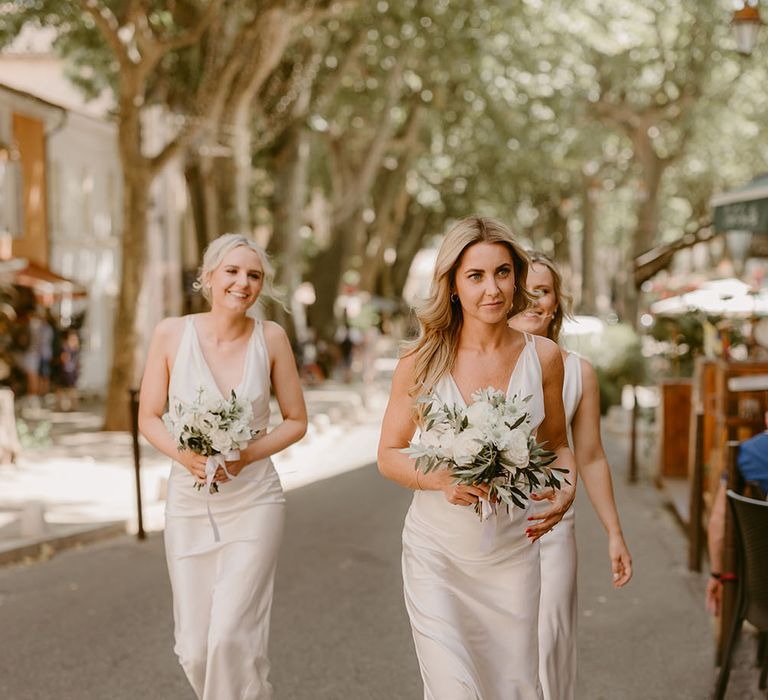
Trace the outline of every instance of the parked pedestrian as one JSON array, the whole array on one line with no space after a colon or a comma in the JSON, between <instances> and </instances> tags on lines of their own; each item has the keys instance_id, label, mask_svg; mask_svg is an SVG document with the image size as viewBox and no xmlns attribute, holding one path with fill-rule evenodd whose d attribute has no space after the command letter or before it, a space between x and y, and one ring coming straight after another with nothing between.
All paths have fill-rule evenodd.
<instances>
[{"instance_id":1,"label":"parked pedestrian","mask_svg":"<svg viewBox=\"0 0 768 700\"><path fill-rule=\"evenodd\" d=\"M706 592L706 607L714 615L720 615L722 598L723 554L725 536L725 516L727 505L727 490L728 474L723 472L711 509L707 530L707 540L711 571ZM768 429L741 443L739 448L736 466L751 496L764 499L768 496ZM766 428L768 428L768 411L764 417Z\"/></svg>"},{"instance_id":2,"label":"parked pedestrian","mask_svg":"<svg viewBox=\"0 0 768 700\"><path fill-rule=\"evenodd\" d=\"M140 428L150 442L173 460L166 509L165 547L174 601L175 651L198 698L209 700L272 698L267 647L275 567L283 528L284 494L270 457L300 439L307 429L307 415L296 366L287 335L277 323L251 319L246 313L262 294L271 294L273 271L263 250L248 237L227 233L214 241L205 252L197 287L212 307L208 312L163 320L156 328L149 352L140 395ZM223 400L233 393L252 404L253 417L250 428L261 432L240 451L240 458L217 468L213 477L219 492L193 488L194 482L212 484L206 477L206 458L190 451L180 452L161 419L167 402L170 408L197 400L201 389ZM268 434L270 384L279 406L283 420Z\"/></svg>"},{"instance_id":3,"label":"parked pedestrian","mask_svg":"<svg viewBox=\"0 0 768 700\"><path fill-rule=\"evenodd\" d=\"M560 349L552 341L508 328L508 317L525 309L530 300L524 284L529 259L506 226L492 219L470 218L458 222L446 235L438 252L430 295L417 313L421 328L420 336L402 356L394 373L390 399L384 418L378 454L379 469L388 478L416 491L404 524L402 562L406 602L427 699L481 698L485 700L527 700L539 698L537 622L540 583L539 538L559 522L573 501L575 481L573 458L568 448L562 397L563 365ZM474 509L488 494L488 485L457 485L450 471L440 468L425 474L416 471L413 458L403 453L420 424L418 397L434 393L442 402L467 407L474 392L489 386L519 397L528 396L528 415L538 440L552 450L571 485L563 484L549 509L531 525L532 507L495 515L495 534L485 549L482 545L484 526Z\"/></svg>"},{"instance_id":4,"label":"parked pedestrian","mask_svg":"<svg viewBox=\"0 0 768 700\"><path fill-rule=\"evenodd\" d=\"M539 615L539 671L544 700L568 700L575 697L576 675L576 632L577 604L576 585L577 559L574 510L570 508L556 529L541 538L541 593ZM563 398L570 443L575 456L579 476L608 536L608 550L614 586L623 587L632 577L632 561L624 539L614 498L610 468L603 449L600 432L599 387L595 370L588 361L574 353L562 350L565 370L563 388ZM533 305L510 320L511 327L558 342L563 320L570 312L571 299L564 288L561 275L555 264L545 255L533 252L525 283L533 299Z\"/></svg>"}]
</instances>

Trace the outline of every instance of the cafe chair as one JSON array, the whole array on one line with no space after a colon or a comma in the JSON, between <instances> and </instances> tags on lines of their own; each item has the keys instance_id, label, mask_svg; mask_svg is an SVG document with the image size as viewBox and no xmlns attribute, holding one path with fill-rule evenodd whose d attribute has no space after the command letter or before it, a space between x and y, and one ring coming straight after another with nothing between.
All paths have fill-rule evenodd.
<instances>
[{"instance_id":1,"label":"cafe chair","mask_svg":"<svg viewBox=\"0 0 768 700\"><path fill-rule=\"evenodd\" d=\"M715 700L723 700L728 683L733 654L744 620L756 627L759 633L758 654L758 664L761 669L759 684L760 690L765 689L768 672L768 646L765 642L768 631L768 502L745 497L728 490L727 497L734 523L737 552L737 587L735 612L732 625L728 635L716 686Z\"/></svg>"}]
</instances>

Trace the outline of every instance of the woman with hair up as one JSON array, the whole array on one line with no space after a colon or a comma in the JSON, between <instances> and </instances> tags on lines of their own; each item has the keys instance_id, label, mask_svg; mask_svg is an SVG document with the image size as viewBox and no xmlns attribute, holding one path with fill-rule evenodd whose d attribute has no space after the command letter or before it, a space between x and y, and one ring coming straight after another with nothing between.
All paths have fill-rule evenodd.
<instances>
[{"instance_id":1,"label":"woman with hair up","mask_svg":"<svg viewBox=\"0 0 768 700\"><path fill-rule=\"evenodd\" d=\"M508 317L528 307L529 299L524 284L529 259L506 226L492 219L470 218L458 222L447 232L438 253L429 297L417 313L421 328L420 337L406 349L395 370L389 403L384 418L378 454L379 469L385 477L415 491L404 525L402 562L405 598L427 700L525 700L541 698L538 676L537 616L540 584L539 538L564 516L573 499L575 480L573 460L567 444L562 396L563 362L555 343L508 328ZM534 520L530 509L510 508L509 515L500 508L490 548L482 543L483 526L472 507L489 493L483 486L457 485L445 468L425 474L416 471L414 461L402 452L420 425L416 399L432 393L443 402L467 406L474 391L491 386L512 395L529 396L528 411L538 438L557 454L556 466L565 468L570 486L564 483L548 509Z\"/></svg>"},{"instance_id":2,"label":"woman with hair up","mask_svg":"<svg viewBox=\"0 0 768 700\"><path fill-rule=\"evenodd\" d=\"M541 575L542 583L539 616L539 672L545 700L567 700L575 698L576 676L576 567L577 561L574 512L571 508L556 529L541 538ZM599 389L595 370L588 362L574 353L562 351L565 369L563 398L570 441L575 457L579 476L608 535L608 548L614 586L623 587L632 576L631 558L624 540L614 497L609 466L601 443ZM524 283L534 300L533 305L513 318L510 324L513 328L558 342L563 320L570 314L571 297L564 289L561 276L555 264L542 253L529 253L531 261ZM542 496L534 496L534 500L542 500Z\"/></svg>"},{"instance_id":3,"label":"woman with hair up","mask_svg":"<svg viewBox=\"0 0 768 700\"><path fill-rule=\"evenodd\" d=\"M198 698L205 700L265 700L272 697L267 647L275 567L283 526L285 496L270 457L300 439L306 431L307 416L297 370L288 339L281 326L248 317L247 312L262 294L270 294L274 274L264 251L248 237L226 233L208 246L196 286L212 306L209 312L162 320L155 329L142 382L139 415L141 432L155 447L173 460L166 505L165 549L174 602L175 652ZM233 393L253 405L252 430L260 432L225 469L218 467L213 477L219 492L193 486L206 483L206 458L186 449L182 453L161 419L166 407L196 401L200 388L223 400ZM267 433L271 384L283 419L271 432Z\"/></svg>"}]
</instances>

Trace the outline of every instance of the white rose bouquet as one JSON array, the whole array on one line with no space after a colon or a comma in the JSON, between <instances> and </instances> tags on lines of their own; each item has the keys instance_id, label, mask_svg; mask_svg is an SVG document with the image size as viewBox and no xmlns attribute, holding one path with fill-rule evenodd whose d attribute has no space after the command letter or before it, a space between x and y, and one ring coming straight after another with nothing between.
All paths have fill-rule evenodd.
<instances>
[{"instance_id":1,"label":"white rose bouquet","mask_svg":"<svg viewBox=\"0 0 768 700\"><path fill-rule=\"evenodd\" d=\"M489 486L489 502L524 508L530 492L540 487L560 489L561 483L556 473L568 473L565 469L549 466L555 461L555 454L536 441L526 409L530 396L522 399L516 395L509 398L501 391L491 387L476 391L472 396L473 403L466 407L439 403L433 395L419 400L426 404L424 424L418 441L401 451L416 459L416 468L428 473L440 467L447 467L458 484ZM483 518L483 507L479 502L474 510Z\"/></svg>"},{"instance_id":2,"label":"white rose bouquet","mask_svg":"<svg viewBox=\"0 0 768 700\"><path fill-rule=\"evenodd\" d=\"M253 416L251 403L237 398L236 393L232 391L229 400L224 400L201 388L195 401L191 403L176 402L163 417L163 422L176 441L179 452L188 449L200 455L208 457L206 467L207 485L210 493L218 492L218 486L213 477L218 467L222 466L226 470L225 462L240 459L239 450L247 446L248 441L260 433L250 427ZM203 487L203 483L195 482L194 486L199 490Z\"/></svg>"}]
</instances>

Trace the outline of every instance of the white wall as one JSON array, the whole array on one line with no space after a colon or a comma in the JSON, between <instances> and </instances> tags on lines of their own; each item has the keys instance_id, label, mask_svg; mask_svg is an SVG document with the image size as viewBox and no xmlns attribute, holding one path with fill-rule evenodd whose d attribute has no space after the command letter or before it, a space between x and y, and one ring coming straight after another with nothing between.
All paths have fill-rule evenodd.
<instances>
[{"instance_id":1,"label":"white wall","mask_svg":"<svg viewBox=\"0 0 768 700\"><path fill-rule=\"evenodd\" d=\"M178 159L168 163L152 184L150 192L150 206L147 225L147 261L141 294L138 301L137 328L139 343L137 362L140 371L143 366L152 332L156 324L164 317L180 315L182 308L182 236L187 208L186 184L182 167ZM144 147L147 155L155 155L175 134L176 130L169 121L167 114L159 108L154 107L145 110L143 123L145 138Z\"/></svg>"},{"instance_id":2,"label":"white wall","mask_svg":"<svg viewBox=\"0 0 768 700\"><path fill-rule=\"evenodd\" d=\"M48 138L49 266L53 271L83 284L88 290L88 300L74 302L74 311L85 306L86 316L82 336L83 350L79 385L85 391L104 393L111 361L113 322L120 279L121 199L121 173L116 140L116 126L112 123L69 111L64 126Z\"/></svg>"},{"instance_id":3,"label":"white wall","mask_svg":"<svg viewBox=\"0 0 768 700\"><path fill-rule=\"evenodd\" d=\"M49 266L53 271L80 282L89 290L87 301L74 301L74 310L86 306L86 323L83 336L83 357L80 384L84 390L105 394L111 364L113 325L121 273L122 179L118 150L116 124L105 116L113 101L108 93L91 102L85 102L81 94L65 77L61 60L50 51L51 37L39 31L28 33L0 55L0 80L19 90L27 91L67 109L35 106L48 114L50 137L48 143ZM156 323L165 316L179 314L182 306L181 273L182 232L188 221L186 191L182 166L172 161L156 179L152 187L147 239L147 263L142 294L138 300L139 365L143 365L146 346ZM167 114L156 108L146 110L144 147L148 154L155 154L178 129ZM10 109L5 107L0 89L0 139L10 130ZM63 113L66 119L60 129L56 127Z\"/></svg>"}]
</instances>

